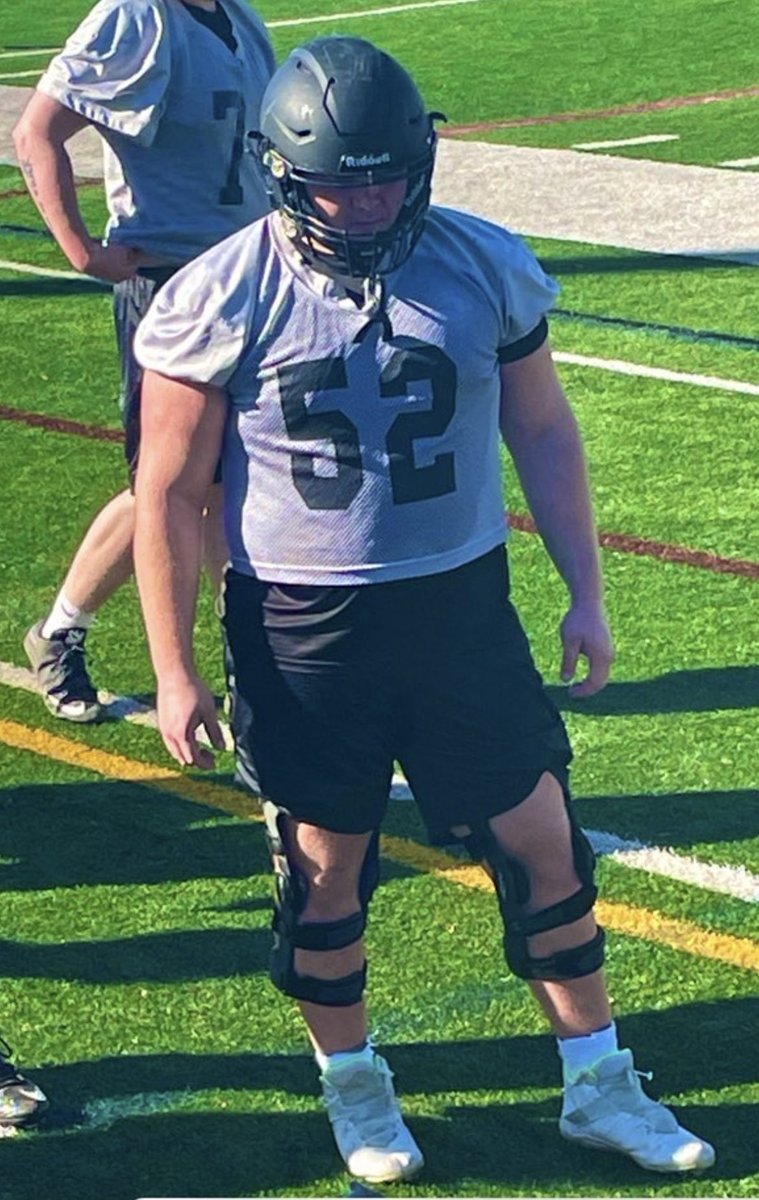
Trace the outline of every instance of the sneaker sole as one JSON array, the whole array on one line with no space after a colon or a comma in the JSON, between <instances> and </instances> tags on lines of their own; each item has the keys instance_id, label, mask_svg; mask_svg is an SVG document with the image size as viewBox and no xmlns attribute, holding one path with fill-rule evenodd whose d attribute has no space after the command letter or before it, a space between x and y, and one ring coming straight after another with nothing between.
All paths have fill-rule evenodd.
<instances>
[{"instance_id":1,"label":"sneaker sole","mask_svg":"<svg viewBox=\"0 0 759 1200\"><path fill-rule=\"evenodd\" d=\"M384 1173L380 1175L358 1175L353 1172L349 1172L353 1177L368 1184L374 1184L393 1183L411 1180L420 1173L424 1165L423 1162L405 1172L399 1174L393 1173Z\"/></svg>"},{"instance_id":2,"label":"sneaker sole","mask_svg":"<svg viewBox=\"0 0 759 1200\"><path fill-rule=\"evenodd\" d=\"M603 1152L620 1154L629 1158L643 1169L657 1173L682 1175L687 1174L699 1174L710 1168L716 1160L715 1154L708 1163L679 1166L675 1164L667 1165L658 1165L647 1162L636 1156L632 1152L588 1135L578 1136L565 1133L560 1129L561 1136L566 1140L572 1143Z\"/></svg>"},{"instance_id":3,"label":"sneaker sole","mask_svg":"<svg viewBox=\"0 0 759 1200\"><path fill-rule=\"evenodd\" d=\"M81 715L71 714L61 711L61 703L40 690L40 694L48 711L57 718L80 724L95 723L101 721L104 717L104 710L100 702L96 701L85 707ZM42 627L40 622L29 630L22 643L25 652L33 672L37 674L37 668L33 651L33 636Z\"/></svg>"},{"instance_id":4,"label":"sneaker sole","mask_svg":"<svg viewBox=\"0 0 759 1200\"><path fill-rule=\"evenodd\" d=\"M55 700L47 696L43 695L44 704L50 713L57 718L79 724L96 723L102 720L104 715L103 706L98 702L88 706L82 710L81 714L73 714L65 712Z\"/></svg>"},{"instance_id":5,"label":"sneaker sole","mask_svg":"<svg viewBox=\"0 0 759 1200\"><path fill-rule=\"evenodd\" d=\"M28 1128L38 1123L51 1106L49 1101L46 1097L36 1101L36 1105L34 1109L26 1113L15 1115L0 1116L0 1127L19 1129Z\"/></svg>"}]
</instances>

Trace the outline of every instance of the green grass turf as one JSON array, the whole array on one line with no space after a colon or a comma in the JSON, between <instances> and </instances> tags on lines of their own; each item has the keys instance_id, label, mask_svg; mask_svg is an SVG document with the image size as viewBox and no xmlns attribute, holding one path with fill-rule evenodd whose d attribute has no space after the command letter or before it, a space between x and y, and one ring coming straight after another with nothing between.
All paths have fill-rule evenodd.
<instances>
[{"instance_id":1,"label":"green grass turf","mask_svg":"<svg viewBox=\"0 0 759 1200\"><path fill-rule=\"evenodd\" d=\"M0 746L0 880L4 905L1 1025L55 1101L59 1130L3 1141L0 1200L135 1200L139 1196L345 1195L349 1187L329 1137L301 1025L265 978L270 890L261 827L190 802ZM746 1031L756 1026L756 974L618 933L610 938L609 977L623 1038L657 1077L650 1086L719 1147L718 1166L698 1180L647 1176L627 1162L565 1146L556 1133L558 1069L552 1042L524 987L508 975L499 952L499 924L493 899L386 861L370 924L372 1014L429 1163L408 1196L758 1196L754 1143L759 1092ZM613 680L597 700L572 703L557 683L563 590L536 538L516 533L512 548L514 591L542 669L571 727L578 815L586 826L671 846L673 851L759 872L754 759L759 714L753 581L611 552L603 553L618 657ZM460 121L592 107L755 83L756 15L738 2L636 3L489 0L479 5L333 24L324 28L374 35L416 69L429 97ZM609 528L757 559L750 445L755 442L756 400L561 366L588 442L601 523ZM120 447L0 423L3 461L13 467L0 532L0 660L23 663L19 637L48 602L88 517L124 481ZM115 427L116 368L108 296L5 272L0 275L5 368L2 403ZM737 267L560 242L532 242L563 286L560 306L587 314L758 337L753 275ZM758 382L754 351L674 333L612 329L557 316L552 333L558 349ZM603 860L598 873L606 899L644 907L732 936L757 938L757 906ZM94 674L115 692L151 692L153 683L133 587L107 605L90 636ZM155 731L121 723L79 729L52 719L35 696L0 686L0 719L21 722L85 745L165 767L170 761ZM657 116L682 120L683 138L665 154L721 153L718 125L737 156L752 104L739 102ZM90 5L33 1L0 16L0 42L55 45ZM78 1129L66 1108L144 1094L167 1093L159 1112L127 1117L108 1128ZM218 629L205 591L199 617L199 660L216 691L222 686ZM57 248L39 237L2 234L0 256L65 269ZM0 202L0 223L42 226L28 198ZM392 803L387 832L422 839L412 805ZM300 16L361 7L352 0L302 0ZM92 229L104 223L98 188L79 193ZM277 31L280 53L321 26ZM222 754L212 780L229 783L232 758ZM272 0L261 8L272 20L294 15ZM543 128L546 145L577 126ZM18 185L18 173L2 168L0 190Z\"/></svg>"},{"instance_id":2,"label":"green grass turf","mask_svg":"<svg viewBox=\"0 0 759 1200\"><path fill-rule=\"evenodd\" d=\"M208 1137L224 1143L211 1190L231 1195L339 1194L344 1186L316 1100L314 1078L290 1004L273 994L264 976L268 885L261 827L214 817L204 808L139 788L97 782L82 771L56 770L53 800L45 760L1 753L3 857L12 861L6 894L5 954L14 976L3 997L22 1043L33 1041L39 1079L55 1093L60 1107L163 1092L164 1116L133 1116L103 1130L27 1135L5 1145L15 1200L32 1195L24 1175L31 1173L36 1188L63 1161L56 1197L206 1194ZM430 1157L430 1170L408 1195L586 1194L667 1195L672 1184L648 1181L630 1164L563 1148L555 1133L557 1065L553 1047L523 986L508 975L497 951L499 924L492 897L386 865L368 936L373 962L371 1001L376 1032L391 1056L412 1122ZM656 1087L708 1136L750 1130L752 1082L742 1031L754 1005L754 980L749 974L617 934L612 940L608 973L624 1041L635 1044L641 1064L657 1070ZM754 1184L743 1138L733 1136L715 1174L688 1186L691 1195L751 1194ZM709 1029L708 1054L673 1057L670 1048L694 1026ZM118 1146L119 1172L92 1163ZM90 1015L86 1055L79 1054L83 1011ZM735 1102L712 1107L715 1095L733 1091ZM282 1153L292 1140L296 1160Z\"/></svg>"},{"instance_id":3,"label":"green grass turf","mask_svg":"<svg viewBox=\"0 0 759 1200\"><path fill-rule=\"evenodd\" d=\"M759 334L759 320L753 300L754 268L718 260L647 253L623 248L531 237L527 239L548 272L556 276L562 288L557 304L560 308L719 332L757 338Z\"/></svg>"},{"instance_id":4,"label":"green grass turf","mask_svg":"<svg viewBox=\"0 0 759 1200\"><path fill-rule=\"evenodd\" d=\"M672 0L652 6L649 0L635 0L621 7L613 0L586 0L582 6L569 6L562 0L523 0L519 3L485 0L480 4L359 18L358 13L369 6L350 0L308 0L287 11L276 0L264 0L257 8L270 22L325 14L325 22L272 29L279 57L301 41L328 32L347 32L372 38L403 59L417 76L430 104L445 109L451 121L460 122L584 109L756 84L756 67L752 48L759 34L759 14L740 0L707 4L702 0ZM4 13L0 25L0 43L8 47L57 45L87 11L89 4L67 0L51 12L43 0L33 0L22 8ZM43 62L22 57L3 59L3 72L30 70ZM357 12L356 21L330 21L329 13Z\"/></svg>"},{"instance_id":5,"label":"green grass turf","mask_svg":"<svg viewBox=\"0 0 759 1200\"><path fill-rule=\"evenodd\" d=\"M595 152L638 158L718 167L725 160L756 157L759 151L756 135L756 125L759 97L666 110L577 120L555 124L495 129L486 133L487 140L500 143L545 147L570 148L576 143L613 140L664 134L678 134L678 141L612 148ZM483 133L467 134L467 140L481 140Z\"/></svg>"}]
</instances>

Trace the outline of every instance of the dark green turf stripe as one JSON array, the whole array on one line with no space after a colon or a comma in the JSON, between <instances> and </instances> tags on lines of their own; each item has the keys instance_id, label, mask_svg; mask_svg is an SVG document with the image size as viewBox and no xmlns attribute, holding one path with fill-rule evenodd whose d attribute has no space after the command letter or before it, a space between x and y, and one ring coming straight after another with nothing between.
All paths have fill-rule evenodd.
<instances>
[{"instance_id":1,"label":"dark green turf stripe","mask_svg":"<svg viewBox=\"0 0 759 1200\"><path fill-rule=\"evenodd\" d=\"M665 335L681 340L698 343L714 343L752 349L759 349L759 339L751 337L726 333L718 331L696 329L688 327L621 317L607 316L558 308L552 310L551 317L568 320L589 325L620 328L626 331L644 332Z\"/></svg>"}]
</instances>

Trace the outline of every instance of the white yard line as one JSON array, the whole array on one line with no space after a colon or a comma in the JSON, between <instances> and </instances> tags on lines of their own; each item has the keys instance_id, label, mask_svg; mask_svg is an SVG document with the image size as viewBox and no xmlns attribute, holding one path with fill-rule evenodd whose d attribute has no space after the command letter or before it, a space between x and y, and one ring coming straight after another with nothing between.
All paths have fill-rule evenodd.
<instances>
[{"instance_id":1,"label":"white yard line","mask_svg":"<svg viewBox=\"0 0 759 1200\"><path fill-rule=\"evenodd\" d=\"M267 28L289 27L335 21L354 20L381 15L393 15L417 10L482 3L486 0L416 0L416 2L344 13L331 13L318 16L267 21Z\"/></svg>"},{"instance_id":2,"label":"white yard line","mask_svg":"<svg viewBox=\"0 0 759 1200\"><path fill-rule=\"evenodd\" d=\"M8 50L0 51L0 59L23 57L29 57L47 55L51 55L57 53L59 48L30 48L15 50Z\"/></svg>"},{"instance_id":3,"label":"white yard line","mask_svg":"<svg viewBox=\"0 0 759 1200\"><path fill-rule=\"evenodd\" d=\"M625 839L604 830L585 829L586 833L596 853L613 859L632 869L642 870L719 893L729 895L750 903L759 903L759 878L743 867L732 867L702 861L689 856L680 855L668 848L648 845L635 839ZM132 697L118 696L101 689L98 693L101 703L107 705L109 718L157 729L156 709ZM33 673L28 669L0 661L0 684L35 693L37 689ZM403 775L396 773L393 778L390 794L392 799L410 801L413 795ZM227 748L232 749L232 739L228 724L220 721Z\"/></svg>"},{"instance_id":4,"label":"white yard line","mask_svg":"<svg viewBox=\"0 0 759 1200\"><path fill-rule=\"evenodd\" d=\"M352 21L374 16L403 14L413 11L485 3L487 0L416 0L412 3L387 6L350 12L332 13L308 17L274 20L266 23L269 28L297 27L332 22ZM0 82L6 82L29 78L38 78L47 66L44 62L38 70L14 71L0 74ZM60 48L44 50L0 51L0 59L36 55L53 55L58 53Z\"/></svg>"},{"instance_id":5,"label":"white yard line","mask_svg":"<svg viewBox=\"0 0 759 1200\"><path fill-rule=\"evenodd\" d=\"M103 283L104 287L110 286L102 281L96 280L79 272L48 268L44 268L30 264L8 260L0 260L0 269L19 273L51 278L59 278L73 280L85 280Z\"/></svg>"},{"instance_id":6,"label":"white yard line","mask_svg":"<svg viewBox=\"0 0 759 1200\"><path fill-rule=\"evenodd\" d=\"M759 385L727 378L673 371L667 368L650 366L622 360L606 359L553 350L553 357L556 362L605 370L620 374L683 383L689 385L750 395L759 395ZM0 269L45 277L69 279L87 279L93 282L101 282L75 272L39 267L24 263L0 259Z\"/></svg>"},{"instance_id":7,"label":"white yard line","mask_svg":"<svg viewBox=\"0 0 759 1200\"><path fill-rule=\"evenodd\" d=\"M759 156L744 158L733 160L728 160L724 161L719 164L721 167L736 168L742 168L759 166Z\"/></svg>"},{"instance_id":8,"label":"white yard line","mask_svg":"<svg viewBox=\"0 0 759 1200\"><path fill-rule=\"evenodd\" d=\"M486 2L486 0L416 0L411 3L392 5L349 12L331 13L307 17L274 20L266 22L269 28L294 27L338 21L357 20L384 15L392 15L414 11L475 4ZM0 52L0 59L53 55L59 53L59 48L8 50ZM0 76L0 80L40 75L41 71L14 72Z\"/></svg>"},{"instance_id":9,"label":"white yard line","mask_svg":"<svg viewBox=\"0 0 759 1200\"><path fill-rule=\"evenodd\" d=\"M682 383L694 386L733 392L759 397L759 385L732 379L675 371L665 368L649 366L623 360L606 359L557 351L553 351L553 357L556 362L593 368L630 376L658 379L664 381Z\"/></svg>"},{"instance_id":10,"label":"white yard line","mask_svg":"<svg viewBox=\"0 0 759 1200\"><path fill-rule=\"evenodd\" d=\"M138 1093L86 1102L83 1106L84 1121L81 1126L82 1130L99 1129L109 1129L115 1122L126 1119L197 1109L197 1101L202 1092L186 1090L179 1091Z\"/></svg>"},{"instance_id":11,"label":"white yard line","mask_svg":"<svg viewBox=\"0 0 759 1200\"><path fill-rule=\"evenodd\" d=\"M38 78L42 73L44 66L36 70L26 71L14 71L0 74L0 81L4 81L15 80L25 78Z\"/></svg>"},{"instance_id":12,"label":"white yard line","mask_svg":"<svg viewBox=\"0 0 759 1200\"><path fill-rule=\"evenodd\" d=\"M661 143L680 139L680 135L674 134L653 134L647 135L606 141L584 142L572 144L572 149L579 150L592 150Z\"/></svg>"}]
</instances>

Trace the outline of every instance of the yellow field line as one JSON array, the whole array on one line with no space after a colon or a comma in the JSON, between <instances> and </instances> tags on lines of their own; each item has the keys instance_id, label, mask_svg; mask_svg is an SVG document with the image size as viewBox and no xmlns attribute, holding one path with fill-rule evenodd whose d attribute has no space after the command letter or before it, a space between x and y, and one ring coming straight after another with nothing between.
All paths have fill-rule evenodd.
<instances>
[{"instance_id":1,"label":"yellow field line","mask_svg":"<svg viewBox=\"0 0 759 1200\"><path fill-rule=\"evenodd\" d=\"M745 969L759 971L759 944L751 940L713 932L693 923L669 917L655 911L600 899L596 906L596 913L601 924L614 931L640 938L651 940L702 958L710 958ZM397 837L383 837L383 852L393 860L470 888L492 890L492 883L482 868L476 864L463 862L444 853Z\"/></svg>"},{"instance_id":2,"label":"yellow field line","mask_svg":"<svg viewBox=\"0 0 759 1200\"><path fill-rule=\"evenodd\" d=\"M227 786L196 780L173 768L159 768L11 721L0 720L0 743L90 771L108 778L125 780L181 796L200 804L240 817L261 820L258 801ZM643 939L651 940L702 958L708 958L745 969L759 972L759 944L750 940L713 932L695 924L645 909L608 901L599 901L596 910L601 923L611 930ZM442 851L395 836L383 835L381 852L394 861L472 889L491 890L492 884L481 867L457 859Z\"/></svg>"},{"instance_id":3,"label":"yellow field line","mask_svg":"<svg viewBox=\"0 0 759 1200\"><path fill-rule=\"evenodd\" d=\"M256 818L259 814L256 801L230 787L193 779L176 769L153 766L52 734L11 721L0 720L0 741L11 747L32 752L38 755L94 772L108 778L130 781L155 789L169 792L236 816Z\"/></svg>"}]
</instances>

